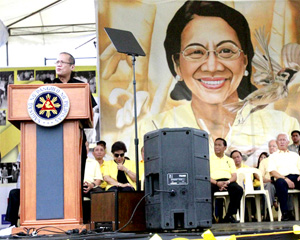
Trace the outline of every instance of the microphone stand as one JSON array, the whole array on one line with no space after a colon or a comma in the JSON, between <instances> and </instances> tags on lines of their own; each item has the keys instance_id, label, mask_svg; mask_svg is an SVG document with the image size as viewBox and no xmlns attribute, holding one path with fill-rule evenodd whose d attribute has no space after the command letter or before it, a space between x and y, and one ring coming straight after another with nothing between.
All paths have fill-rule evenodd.
<instances>
[{"instance_id":1,"label":"microphone stand","mask_svg":"<svg viewBox=\"0 0 300 240\"><path fill-rule=\"evenodd\" d=\"M136 173L136 179L137 191L140 191L139 173L139 164L138 149L139 141L138 137L137 118L137 111L136 92L136 87L135 70L135 66L136 56L133 54L129 54L132 58L133 76L133 85L134 103L134 112L135 130L135 137L134 141L135 147Z\"/></svg>"}]
</instances>

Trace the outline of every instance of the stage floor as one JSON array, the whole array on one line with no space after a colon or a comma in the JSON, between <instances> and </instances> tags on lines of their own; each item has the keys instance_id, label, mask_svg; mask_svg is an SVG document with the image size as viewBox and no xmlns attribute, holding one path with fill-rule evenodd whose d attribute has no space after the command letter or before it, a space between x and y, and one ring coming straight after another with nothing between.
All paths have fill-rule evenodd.
<instances>
[{"instance_id":1,"label":"stage floor","mask_svg":"<svg viewBox=\"0 0 300 240\"><path fill-rule=\"evenodd\" d=\"M300 224L300 221L290 221L286 222L251 222L235 224L213 224L210 230L217 239L227 239L234 234L236 238L230 238L230 239L238 239L240 238L244 240L251 239L259 240L264 239L280 240L299 239L300 235L295 235L293 232L293 226ZM191 231L179 230L170 232L164 231L154 231L142 233L110 232L97 233L93 231L88 232L84 234L73 234L69 235L63 234L58 234L52 235L49 231L49 235L25 236L6 236L0 237L0 239L33 239L31 238L40 239L94 239L98 240L103 239L119 240L124 239L146 239L157 240L161 239L165 240L180 239L204 239L201 236L206 229L199 229ZM155 232L158 236L154 237Z\"/></svg>"}]
</instances>

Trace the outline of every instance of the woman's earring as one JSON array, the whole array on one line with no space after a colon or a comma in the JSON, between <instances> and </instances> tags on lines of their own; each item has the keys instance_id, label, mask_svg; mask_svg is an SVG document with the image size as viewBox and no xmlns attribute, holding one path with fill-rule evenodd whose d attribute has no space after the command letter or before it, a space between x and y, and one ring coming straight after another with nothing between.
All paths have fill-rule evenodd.
<instances>
[{"instance_id":1,"label":"woman's earring","mask_svg":"<svg viewBox=\"0 0 300 240\"><path fill-rule=\"evenodd\" d=\"M180 81L181 79L180 75L176 75L175 79L177 80L175 81Z\"/></svg>"},{"instance_id":2,"label":"woman's earring","mask_svg":"<svg viewBox=\"0 0 300 240\"><path fill-rule=\"evenodd\" d=\"M244 76L248 76L249 74L250 73L246 70L245 69Z\"/></svg>"}]
</instances>

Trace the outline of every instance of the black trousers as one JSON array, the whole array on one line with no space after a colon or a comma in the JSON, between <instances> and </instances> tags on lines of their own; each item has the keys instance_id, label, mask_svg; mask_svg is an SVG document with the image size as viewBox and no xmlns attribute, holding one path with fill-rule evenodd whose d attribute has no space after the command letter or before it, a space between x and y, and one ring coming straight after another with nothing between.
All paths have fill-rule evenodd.
<instances>
[{"instance_id":1,"label":"black trousers","mask_svg":"<svg viewBox=\"0 0 300 240\"><path fill-rule=\"evenodd\" d=\"M280 204L280 208L282 213L287 213L288 211L288 190L289 188L287 183L284 179L280 178L275 181L276 194L278 198L278 200ZM295 185L295 189L299 189L300 191L300 181L297 181L297 178L300 176L296 174L290 174L285 177L289 178Z\"/></svg>"},{"instance_id":2,"label":"black trousers","mask_svg":"<svg viewBox=\"0 0 300 240\"><path fill-rule=\"evenodd\" d=\"M110 188L109 187L108 191L113 191L124 192L128 192L135 191L135 189L131 187L123 187L125 188L121 187L114 186Z\"/></svg>"},{"instance_id":3,"label":"black trousers","mask_svg":"<svg viewBox=\"0 0 300 240\"><path fill-rule=\"evenodd\" d=\"M20 199L20 189L12 189L9 194L8 206L7 207L6 216L5 220L8 221L13 225L17 226L18 217L19 213Z\"/></svg>"},{"instance_id":4,"label":"black trousers","mask_svg":"<svg viewBox=\"0 0 300 240\"><path fill-rule=\"evenodd\" d=\"M237 211L240 207L240 201L242 197L243 193L243 188L236 183L237 182L233 182L228 185L227 190L223 190L226 191L228 191L229 195L230 201L227 212L227 215L231 216L232 215L237 213ZM219 188L217 185L213 184L211 184L211 198L213 203L213 201L215 192L219 192ZM226 181L229 179L219 179L216 181ZM212 211L214 211L213 207L212 206Z\"/></svg>"}]
</instances>

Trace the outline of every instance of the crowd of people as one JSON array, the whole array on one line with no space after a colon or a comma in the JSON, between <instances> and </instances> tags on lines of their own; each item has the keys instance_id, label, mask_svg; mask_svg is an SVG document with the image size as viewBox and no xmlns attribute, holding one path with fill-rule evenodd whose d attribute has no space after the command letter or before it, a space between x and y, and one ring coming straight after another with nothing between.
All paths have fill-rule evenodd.
<instances>
[{"instance_id":1,"label":"crowd of people","mask_svg":"<svg viewBox=\"0 0 300 240\"><path fill-rule=\"evenodd\" d=\"M268 191L271 205L278 211L278 205L280 205L280 209L282 213L282 221L294 220L293 206L291 202L291 198L288 194L289 189L300 189L300 159L299 155L300 137L300 130L294 130L291 134L293 144L290 144L288 133L282 133L278 134L276 140L269 141L269 153L265 152L261 153L258 160L257 167L261 172L263 179L264 188ZM226 222L234 223L238 222L234 216L240 207L240 203L243 193L243 188L237 184L237 169L244 168L251 168L244 163L242 153L238 150L233 150L228 158L225 154L227 144L225 140L221 138L217 138L214 143L214 152L210 157L210 168L212 193L211 198L214 199L214 193L217 191L228 191L230 199L229 206L225 218L222 218L222 214L216 218L215 213L213 208L213 221ZM258 188L259 184L257 175L253 174L253 184L254 188ZM217 203L216 207L220 207Z\"/></svg>"}]
</instances>

